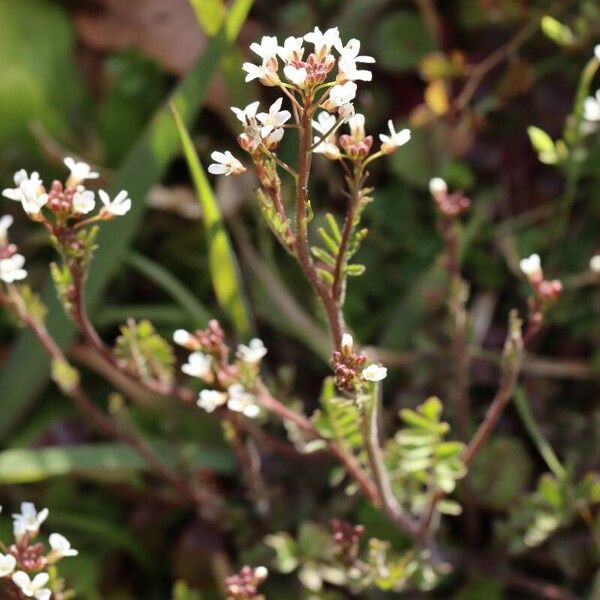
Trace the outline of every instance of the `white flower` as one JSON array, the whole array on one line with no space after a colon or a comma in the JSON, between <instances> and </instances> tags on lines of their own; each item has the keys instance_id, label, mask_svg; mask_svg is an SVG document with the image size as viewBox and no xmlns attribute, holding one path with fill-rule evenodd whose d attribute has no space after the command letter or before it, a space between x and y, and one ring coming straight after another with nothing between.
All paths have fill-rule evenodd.
<instances>
[{"instance_id":1,"label":"white flower","mask_svg":"<svg viewBox=\"0 0 600 600\"><path fill-rule=\"evenodd\" d=\"M186 330L182 329L177 329L173 334L173 342L177 344L186 348L190 348L197 347L198 344L196 338L191 333Z\"/></svg>"},{"instance_id":2,"label":"white flower","mask_svg":"<svg viewBox=\"0 0 600 600\"><path fill-rule=\"evenodd\" d=\"M297 67L293 65L286 65L283 70L284 74L289 81L294 84L298 86L302 86L305 82L307 78L307 71L305 67Z\"/></svg>"},{"instance_id":3,"label":"white flower","mask_svg":"<svg viewBox=\"0 0 600 600\"><path fill-rule=\"evenodd\" d=\"M231 107L231 111L235 114L239 121L245 126L250 125L256 122L256 115L258 107L260 103L258 100L249 104L243 109L235 107Z\"/></svg>"},{"instance_id":4,"label":"white flower","mask_svg":"<svg viewBox=\"0 0 600 600\"><path fill-rule=\"evenodd\" d=\"M595 97L589 97L585 98L583 106L583 115L584 119L588 121L595 122L600 121L600 90L596 90Z\"/></svg>"},{"instance_id":5,"label":"white flower","mask_svg":"<svg viewBox=\"0 0 600 600\"><path fill-rule=\"evenodd\" d=\"M212 174L224 174L225 176L242 174L246 169L240 161L232 155L230 151L227 151L223 153L218 151L213 151L210 156L215 162L209 165L208 172Z\"/></svg>"},{"instance_id":6,"label":"white flower","mask_svg":"<svg viewBox=\"0 0 600 600\"><path fill-rule=\"evenodd\" d=\"M340 41L336 44L336 48L340 54L340 59L348 59L357 63L376 63L375 58L367 55L359 56L360 46L360 42L358 39L352 38L344 47Z\"/></svg>"},{"instance_id":7,"label":"white flower","mask_svg":"<svg viewBox=\"0 0 600 600\"><path fill-rule=\"evenodd\" d=\"M262 79L266 77L269 73L269 69L265 66L261 65L256 65L252 63L247 62L242 64L242 68L247 74L245 78L245 82L249 82L255 79Z\"/></svg>"},{"instance_id":8,"label":"white flower","mask_svg":"<svg viewBox=\"0 0 600 600\"><path fill-rule=\"evenodd\" d=\"M304 51L303 44L303 37L294 37L292 36L285 39L284 44L278 48L278 54L284 62L289 62L293 60L299 61L302 60Z\"/></svg>"},{"instance_id":9,"label":"white flower","mask_svg":"<svg viewBox=\"0 0 600 600\"><path fill-rule=\"evenodd\" d=\"M591 257L589 265L591 271L595 273L600 273L600 254L597 254Z\"/></svg>"},{"instance_id":10,"label":"white flower","mask_svg":"<svg viewBox=\"0 0 600 600\"><path fill-rule=\"evenodd\" d=\"M210 413L214 411L216 408L225 404L227 400L227 394L216 390L208 389L204 389L199 394L197 404L199 407Z\"/></svg>"},{"instance_id":11,"label":"white flower","mask_svg":"<svg viewBox=\"0 0 600 600\"><path fill-rule=\"evenodd\" d=\"M343 333L340 346L344 353L349 354L353 352L353 346L354 342L353 338L349 333Z\"/></svg>"},{"instance_id":12,"label":"white flower","mask_svg":"<svg viewBox=\"0 0 600 600\"><path fill-rule=\"evenodd\" d=\"M12 200L20 201L25 212L30 215L37 215L48 200L48 196L43 190L43 183L37 172L32 172L30 177L24 169L15 173L14 178L16 188L8 188L3 190L2 195Z\"/></svg>"},{"instance_id":13,"label":"white flower","mask_svg":"<svg viewBox=\"0 0 600 600\"><path fill-rule=\"evenodd\" d=\"M373 382L377 382L383 380L387 375L387 368L380 365L375 364L371 364L362 371L362 375L363 379Z\"/></svg>"},{"instance_id":14,"label":"white flower","mask_svg":"<svg viewBox=\"0 0 600 600\"><path fill-rule=\"evenodd\" d=\"M265 138L275 129L283 126L291 117L291 113L287 110L280 110L284 99L280 97L270 106L268 113L258 113L257 118L263 125L261 129L261 136Z\"/></svg>"},{"instance_id":15,"label":"white flower","mask_svg":"<svg viewBox=\"0 0 600 600\"><path fill-rule=\"evenodd\" d=\"M207 377L211 372L212 358L202 352L196 351L189 355L188 362L181 366L181 371L186 374L194 377L203 378Z\"/></svg>"},{"instance_id":16,"label":"white flower","mask_svg":"<svg viewBox=\"0 0 600 600\"><path fill-rule=\"evenodd\" d=\"M73 209L78 213L83 214L87 214L93 210L94 210L95 206L94 192L86 189L82 186L78 186L76 191L73 196Z\"/></svg>"},{"instance_id":17,"label":"white flower","mask_svg":"<svg viewBox=\"0 0 600 600\"><path fill-rule=\"evenodd\" d=\"M322 111L312 123L313 127L320 135L314 137L313 143L316 143L323 139L312 151L324 154L328 159L336 160L340 158L341 154L336 142L335 132L331 133L324 138L324 136L330 132L337 122L336 117L326 111Z\"/></svg>"},{"instance_id":18,"label":"white flower","mask_svg":"<svg viewBox=\"0 0 600 600\"><path fill-rule=\"evenodd\" d=\"M247 363L252 364L258 363L267 353L267 349L261 339L257 338L250 339L249 345L240 344L237 348L237 353L241 360Z\"/></svg>"},{"instance_id":19,"label":"white flower","mask_svg":"<svg viewBox=\"0 0 600 600\"><path fill-rule=\"evenodd\" d=\"M13 573L17 563L16 559L13 555L7 554L0 554L0 578L5 577Z\"/></svg>"},{"instance_id":20,"label":"white flower","mask_svg":"<svg viewBox=\"0 0 600 600\"><path fill-rule=\"evenodd\" d=\"M439 194L443 194L447 193L447 185L444 179L439 177L435 177L430 180L429 185L429 190L433 197Z\"/></svg>"},{"instance_id":21,"label":"white flower","mask_svg":"<svg viewBox=\"0 0 600 600\"><path fill-rule=\"evenodd\" d=\"M370 56L359 56L360 46L359 40L355 39L351 39L344 48L341 43L336 47L340 53L340 58L338 62L338 68L340 75L340 79L344 81L354 81L358 80L367 81L372 81L372 73L365 69L361 70L357 68L357 63L374 63L375 59Z\"/></svg>"},{"instance_id":22,"label":"white flower","mask_svg":"<svg viewBox=\"0 0 600 600\"><path fill-rule=\"evenodd\" d=\"M260 43L252 43L249 48L261 58L264 64L274 58L276 59L279 49L278 39L274 36L263 36Z\"/></svg>"},{"instance_id":23,"label":"white flower","mask_svg":"<svg viewBox=\"0 0 600 600\"><path fill-rule=\"evenodd\" d=\"M264 581L268 576L268 569L264 566L260 565L262 566L257 566L254 570L254 577L260 581Z\"/></svg>"},{"instance_id":24,"label":"white flower","mask_svg":"<svg viewBox=\"0 0 600 600\"><path fill-rule=\"evenodd\" d=\"M92 171L90 165L84 162L77 161L71 157L66 157L63 162L71 172L68 181L68 185L75 186L87 179L96 179L99 177L99 173Z\"/></svg>"},{"instance_id":25,"label":"white flower","mask_svg":"<svg viewBox=\"0 0 600 600\"><path fill-rule=\"evenodd\" d=\"M12 581L20 590L23 595L29 598L35 598L35 600L50 600L51 596L51 590L44 587L49 582L49 575L45 572L37 574L32 581L28 574L23 571L17 571L12 576Z\"/></svg>"},{"instance_id":26,"label":"white flower","mask_svg":"<svg viewBox=\"0 0 600 600\"><path fill-rule=\"evenodd\" d=\"M411 138L411 133L409 129L403 129L398 132L395 131L391 118L388 122L388 124L390 135L380 134L380 139L382 143L381 148L382 152L387 153L393 152L394 150L408 142Z\"/></svg>"},{"instance_id":27,"label":"white flower","mask_svg":"<svg viewBox=\"0 0 600 600\"><path fill-rule=\"evenodd\" d=\"M241 384L234 384L228 387L228 394L229 398L227 402L227 407L234 412L239 412L250 418L256 418L260 413L260 408L256 403L256 399L254 395L246 391Z\"/></svg>"},{"instance_id":28,"label":"white flower","mask_svg":"<svg viewBox=\"0 0 600 600\"><path fill-rule=\"evenodd\" d=\"M21 505L21 513L13 514L13 527L15 536L18 540L23 537L26 533L34 535L38 533L41 524L45 521L49 513L49 509L45 508L38 513L33 503L27 502L23 502Z\"/></svg>"},{"instance_id":29,"label":"white flower","mask_svg":"<svg viewBox=\"0 0 600 600\"><path fill-rule=\"evenodd\" d=\"M313 31L306 34L304 38L306 41L313 44L315 54L318 59L322 59L327 55L328 55L332 47L337 46L341 44L338 28L337 27L328 29L324 33L316 26Z\"/></svg>"},{"instance_id":30,"label":"white flower","mask_svg":"<svg viewBox=\"0 0 600 600\"><path fill-rule=\"evenodd\" d=\"M13 217L9 215L5 215L0 218L0 247L6 246L8 243L8 230L13 222Z\"/></svg>"},{"instance_id":31,"label":"white flower","mask_svg":"<svg viewBox=\"0 0 600 600\"><path fill-rule=\"evenodd\" d=\"M70 543L67 538L58 533L52 533L49 537L49 543L52 549L52 553L55 559L59 559L65 557L72 557L78 555L78 551L72 548Z\"/></svg>"},{"instance_id":32,"label":"white flower","mask_svg":"<svg viewBox=\"0 0 600 600\"><path fill-rule=\"evenodd\" d=\"M528 257L524 258L520 261L519 266L521 270L528 278L531 282L535 282L540 281L543 277L543 273L541 265L541 260L539 254L533 254Z\"/></svg>"},{"instance_id":33,"label":"white flower","mask_svg":"<svg viewBox=\"0 0 600 600\"><path fill-rule=\"evenodd\" d=\"M356 82L348 81L345 83L340 85L336 85L331 88L329 99L334 106L339 108L352 102L356 95L357 87Z\"/></svg>"},{"instance_id":34,"label":"white flower","mask_svg":"<svg viewBox=\"0 0 600 600\"><path fill-rule=\"evenodd\" d=\"M351 135L356 141L360 141L364 139L365 135L365 119L364 115L360 113L357 113L348 119L348 124L350 129Z\"/></svg>"},{"instance_id":35,"label":"white flower","mask_svg":"<svg viewBox=\"0 0 600 600\"><path fill-rule=\"evenodd\" d=\"M23 267L25 263L25 258L20 254L16 254L4 259L0 259L0 280L6 283L13 283L13 282L25 279L27 275L27 271Z\"/></svg>"},{"instance_id":36,"label":"white flower","mask_svg":"<svg viewBox=\"0 0 600 600\"><path fill-rule=\"evenodd\" d=\"M103 190L99 190L98 193L104 206L102 210L113 216L123 216L131 209L132 203L131 199L128 196L128 192L125 190L121 190L111 202L108 193Z\"/></svg>"},{"instance_id":37,"label":"white flower","mask_svg":"<svg viewBox=\"0 0 600 600\"><path fill-rule=\"evenodd\" d=\"M269 147L279 143L283 137L284 133L284 128L277 128L272 131L267 137L264 141L265 145Z\"/></svg>"}]
</instances>

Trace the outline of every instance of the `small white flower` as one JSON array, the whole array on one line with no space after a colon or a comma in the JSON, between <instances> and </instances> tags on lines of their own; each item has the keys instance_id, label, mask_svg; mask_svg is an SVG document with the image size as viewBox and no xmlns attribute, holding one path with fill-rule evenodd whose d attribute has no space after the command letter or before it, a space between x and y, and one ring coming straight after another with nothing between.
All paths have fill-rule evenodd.
<instances>
[{"instance_id":1,"label":"small white flower","mask_svg":"<svg viewBox=\"0 0 600 600\"><path fill-rule=\"evenodd\" d=\"M340 345L342 350L347 354L349 354L353 352L353 346L354 342L353 338L350 334L346 333L344 333L341 340L341 344Z\"/></svg>"},{"instance_id":2,"label":"small white flower","mask_svg":"<svg viewBox=\"0 0 600 600\"><path fill-rule=\"evenodd\" d=\"M439 194L443 194L447 193L447 185L444 179L439 177L435 177L430 180L429 185L429 190L433 197Z\"/></svg>"},{"instance_id":3,"label":"small white flower","mask_svg":"<svg viewBox=\"0 0 600 600\"><path fill-rule=\"evenodd\" d=\"M15 568L17 563L16 559L13 555L7 554L0 554L0 578L5 577L12 574Z\"/></svg>"},{"instance_id":4,"label":"small white flower","mask_svg":"<svg viewBox=\"0 0 600 600\"><path fill-rule=\"evenodd\" d=\"M12 576L12 581L20 590L22 594L29 598L35 598L35 600L50 600L51 596L51 590L44 587L49 582L49 575L44 572L37 574L33 579L30 579L29 575L23 571L17 571Z\"/></svg>"},{"instance_id":5,"label":"small white flower","mask_svg":"<svg viewBox=\"0 0 600 600\"><path fill-rule=\"evenodd\" d=\"M289 81L294 84L298 86L302 86L306 82L307 76L307 71L305 67L297 67L293 65L286 65L283 70L284 74Z\"/></svg>"},{"instance_id":6,"label":"small white flower","mask_svg":"<svg viewBox=\"0 0 600 600\"><path fill-rule=\"evenodd\" d=\"M382 134L379 136L382 143L381 148L382 152L386 153L390 153L399 147L407 143L411 138L411 133L409 129L403 129L396 133L392 120L390 118L388 124L390 135Z\"/></svg>"},{"instance_id":7,"label":"small white flower","mask_svg":"<svg viewBox=\"0 0 600 600\"><path fill-rule=\"evenodd\" d=\"M113 216L123 216L131 209L132 203L131 199L128 196L128 192L125 190L121 190L111 202L108 193L103 190L99 190L98 193L101 200L104 206L102 210Z\"/></svg>"},{"instance_id":8,"label":"small white flower","mask_svg":"<svg viewBox=\"0 0 600 600\"><path fill-rule=\"evenodd\" d=\"M357 113L348 119L348 124L350 129L351 135L356 141L362 141L365 136L365 119L364 115L360 113Z\"/></svg>"},{"instance_id":9,"label":"small white flower","mask_svg":"<svg viewBox=\"0 0 600 600\"><path fill-rule=\"evenodd\" d=\"M324 138L322 137L333 129L337 121L336 117L326 111L322 111L312 123L313 127L320 135L315 135L312 143L316 143L323 139L313 150L312 152L324 154L328 159L335 160L339 159L341 155L339 148L336 143L336 137L335 132L331 133Z\"/></svg>"},{"instance_id":10,"label":"small white flower","mask_svg":"<svg viewBox=\"0 0 600 600\"><path fill-rule=\"evenodd\" d=\"M242 361L251 364L256 364L266 355L268 351L261 339L257 338L250 339L249 345L240 344L237 348L237 354Z\"/></svg>"},{"instance_id":11,"label":"small white flower","mask_svg":"<svg viewBox=\"0 0 600 600\"><path fill-rule=\"evenodd\" d=\"M90 165L84 162L77 161L71 157L66 157L63 162L71 172L68 181L68 185L75 186L87 179L96 179L99 177L99 173L92 171Z\"/></svg>"},{"instance_id":12,"label":"small white flower","mask_svg":"<svg viewBox=\"0 0 600 600\"><path fill-rule=\"evenodd\" d=\"M249 48L260 57L264 64L272 59L276 59L279 49L278 39L274 36L263 36L260 43L252 43Z\"/></svg>"},{"instance_id":13,"label":"small white flower","mask_svg":"<svg viewBox=\"0 0 600 600\"><path fill-rule=\"evenodd\" d=\"M241 384L234 384L228 387L228 394L229 398L227 402L227 407L234 412L239 412L250 418L256 418L260 413L260 408L256 403L256 399L254 395L246 391Z\"/></svg>"},{"instance_id":14,"label":"small white flower","mask_svg":"<svg viewBox=\"0 0 600 600\"><path fill-rule=\"evenodd\" d=\"M595 254L590 260L590 264L589 262L590 270L596 273L600 273L600 254Z\"/></svg>"},{"instance_id":15,"label":"small white flower","mask_svg":"<svg viewBox=\"0 0 600 600\"><path fill-rule=\"evenodd\" d=\"M328 29L324 33L316 26L313 31L308 33L304 36L304 40L314 45L314 53L318 59L322 59L327 55L328 55L332 47L337 46L341 44L338 28L337 27Z\"/></svg>"},{"instance_id":16,"label":"small white flower","mask_svg":"<svg viewBox=\"0 0 600 600\"><path fill-rule=\"evenodd\" d=\"M274 145L279 143L282 139L284 134L284 128L276 128L265 138L264 142L267 147L270 147Z\"/></svg>"},{"instance_id":17,"label":"small white flower","mask_svg":"<svg viewBox=\"0 0 600 600\"><path fill-rule=\"evenodd\" d=\"M0 218L0 247L6 246L8 243L8 230L13 223L13 217L10 215L5 215Z\"/></svg>"},{"instance_id":18,"label":"small white flower","mask_svg":"<svg viewBox=\"0 0 600 600\"><path fill-rule=\"evenodd\" d=\"M292 37L285 38L284 45L278 48L278 54L283 61L288 62L294 60L301 61L304 53L303 42L303 38L290 36Z\"/></svg>"},{"instance_id":19,"label":"small white flower","mask_svg":"<svg viewBox=\"0 0 600 600\"><path fill-rule=\"evenodd\" d=\"M373 382L377 382L383 380L387 375L387 368L380 365L375 364L371 364L362 371L362 375L363 379Z\"/></svg>"},{"instance_id":20,"label":"small white flower","mask_svg":"<svg viewBox=\"0 0 600 600\"><path fill-rule=\"evenodd\" d=\"M29 502L23 502L21 505L21 513L13 514L13 526L15 537L19 540L26 533L36 535L39 531L41 524L45 521L49 513L49 509L45 508L38 512L34 504Z\"/></svg>"},{"instance_id":21,"label":"small white flower","mask_svg":"<svg viewBox=\"0 0 600 600\"><path fill-rule=\"evenodd\" d=\"M225 151L224 153L217 151L213 151L211 154L212 161L216 161L208 166L208 172L212 174L223 175L227 176L240 174L246 171L246 169L240 161L232 155L230 151Z\"/></svg>"},{"instance_id":22,"label":"small white flower","mask_svg":"<svg viewBox=\"0 0 600 600\"><path fill-rule=\"evenodd\" d=\"M75 212L82 214L87 214L95 209L95 203L94 192L86 189L82 186L78 186L76 191L73 196L73 208Z\"/></svg>"},{"instance_id":23,"label":"small white flower","mask_svg":"<svg viewBox=\"0 0 600 600\"><path fill-rule=\"evenodd\" d=\"M12 283L16 281L22 280L27 277L27 272L23 267L25 263L25 258L20 254L16 254L4 259L0 259L0 280L6 283Z\"/></svg>"},{"instance_id":24,"label":"small white flower","mask_svg":"<svg viewBox=\"0 0 600 600\"><path fill-rule=\"evenodd\" d=\"M359 56L360 48L360 41L354 38L349 40L345 46L342 45L341 41L336 44L336 48L340 54L341 59L348 59L358 63L376 63L375 58L370 56L365 55Z\"/></svg>"},{"instance_id":25,"label":"small white flower","mask_svg":"<svg viewBox=\"0 0 600 600\"><path fill-rule=\"evenodd\" d=\"M207 377L211 372L212 358L202 352L196 351L189 355L188 362L181 366L181 371L186 374L194 377L203 378Z\"/></svg>"},{"instance_id":26,"label":"small white flower","mask_svg":"<svg viewBox=\"0 0 600 600\"><path fill-rule=\"evenodd\" d=\"M543 273L541 265L541 260L539 254L533 254L528 257L521 260L519 264L520 269L527 277L531 282L535 282L540 281L543 277Z\"/></svg>"},{"instance_id":27,"label":"small white flower","mask_svg":"<svg viewBox=\"0 0 600 600\"><path fill-rule=\"evenodd\" d=\"M242 64L242 68L247 74L245 78L245 82L249 82L255 79L261 80L265 78L269 75L270 71L266 66L260 65L256 65L252 63L247 62Z\"/></svg>"},{"instance_id":28,"label":"small white flower","mask_svg":"<svg viewBox=\"0 0 600 600\"><path fill-rule=\"evenodd\" d=\"M37 172L32 172L30 177L24 169L15 173L14 178L16 188L8 188L3 190L2 195L12 200L20 201L25 212L30 215L37 215L48 200L48 196L43 190L43 183Z\"/></svg>"},{"instance_id":29,"label":"small white flower","mask_svg":"<svg viewBox=\"0 0 600 600\"><path fill-rule=\"evenodd\" d=\"M359 80L368 81L372 81L372 73L366 69L360 70L357 67L357 63L375 63L375 59L370 56L359 56L360 46L360 41L356 39L352 39L343 47L340 42L336 47L340 53L340 58L338 63L338 67L341 79L353 81Z\"/></svg>"},{"instance_id":30,"label":"small white flower","mask_svg":"<svg viewBox=\"0 0 600 600\"><path fill-rule=\"evenodd\" d=\"M197 402L197 405L209 413L213 412L217 408L225 404L227 401L228 395L222 392L210 389L204 389L199 394Z\"/></svg>"},{"instance_id":31,"label":"small white flower","mask_svg":"<svg viewBox=\"0 0 600 600\"><path fill-rule=\"evenodd\" d=\"M173 334L172 338L174 343L183 347L188 348L192 348L197 346L197 341L195 337L191 333L186 330L182 329L177 329Z\"/></svg>"},{"instance_id":32,"label":"small white flower","mask_svg":"<svg viewBox=\"0 0 600 600\"><path fill-rule=\"evenodd\" d=\"M252 125L250 124L256 123L256 114L260 103L258 100L249 104L243 109L235 107L231 107L231 111L235 114L239 121L245 126Z\"/></svg>"},{"instance_id":33,"label":"small white flower","mask_svg":"<svg viewBox=\"0 0 600 600\"><path fill-rule=\"evenodd\" d=\"M264 581L268 576L268 569L264 566L260 565L262 566L257 566L254 570L254 577L260 581Z\"/></svg>"},{"instance_id":34,"label":"small white flower","mask_svg":"<svg viewBox=\"0 0 600 600\"><path fill-rule=\"evenodd\" d=\"M291 113L287 110L280 110L284 99L280 97L270 106L268 113L258 113L257 118L263 125L261 129L261 136L265 138L275 129L283 126L291 117Z\"/></svg>"},{"instance_id":35,"label":"small white flower","mask_svg":"<svg viewBox=\"0 0 600 600\"><path fill-rule=\"evenodd\" d=\"M331 88L329 99L334 106L339 108L352 102L356 95L357 87L356 82L348 81L345 83L340 85L336 85Z\"/></svg>"},{"instance_id":36,"label":"small white flower","mask_svg":"<svg viewBox=\"0 0 600 600\"><path fill-rule=\"evenodd\" d=\"M58 533L52 533L49 537L49 543L52 550L53 558L58 559L65 557L72 557L78 555L78 551L72 548L70 543L67 538Z\"/></svg>"},{"instance_id":37,"label":"small white flower","mask_svg":"<svg viewBox=\"0 0 600 600\"><path fill-rule=\"evenodd\" d=\"M596 90L595 97L589 97L585 98L583 106L583 116L586 121L595 122L600 121L600 90Z\"/></svg>"}]
</instances>

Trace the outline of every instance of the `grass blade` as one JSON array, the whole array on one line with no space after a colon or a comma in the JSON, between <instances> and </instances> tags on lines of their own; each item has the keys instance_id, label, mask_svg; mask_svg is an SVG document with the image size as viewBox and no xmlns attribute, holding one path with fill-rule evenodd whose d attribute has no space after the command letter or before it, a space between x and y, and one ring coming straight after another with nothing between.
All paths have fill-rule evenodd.
<instances>
[{"instance_id":1,"label":"grass blade","mask_svg":"<svg viewBox=\"0 0 600 600\"><path fill-rule=\"evenodd\" d=\"M174 104L171 108L180 137L183 149L203 213L203 220L207 235L210 272L214 290L218 301L224 312L228 315L238 334L242 337L246 337L250 330L250 322L243 295L241 279L237 262L228 233L223 222L217 201L185 124Z\"/></svg>"},{"instance_id":2,"label":"grass blade","mask_svg":"<svg viewBox=\"0 0 600 600\"><path fill-rule=\"evenodd\" d=\"M188 314L190 319L194 326L198 328L205 327L210 317L208 311L185 286L160 264L137 253L131 252L126 259L127 264L152 281L172 297Z\"/></svg>"}]
</instances>

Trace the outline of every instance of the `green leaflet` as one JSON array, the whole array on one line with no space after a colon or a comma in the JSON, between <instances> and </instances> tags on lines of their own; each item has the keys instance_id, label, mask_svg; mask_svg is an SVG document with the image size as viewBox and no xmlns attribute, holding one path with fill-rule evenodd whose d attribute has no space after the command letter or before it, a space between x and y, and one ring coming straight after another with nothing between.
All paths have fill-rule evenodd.
<instances>
[{"instance_id":1,"label":"green leaflet","mask_svg":"<svg viewBox=\"0 0 600 600\"><path fill-rule=\"evenodd\" d=\"M313 416L314 424L319 433L325 437L334 440L347 450L357 455L363 464L367 463L366 454L364 448L364 440L361 428L361 415L357 403L351 399L335 396L335 383L331 376L324 380L320 399L322 410L317 410Z\"/></svg>"},{"instance_id":2,"label":"green leaflet","mask_svg":"<svg viewBox=\"0 0 600 600\"><path fill-rule=\"evenodd\" d=\"M12 449L0 452L0 484L21 484L38 482L53 477L72 475L118 479L130 479L132 471L142 471L148 468L147 462L129 447L119 443L96 443L69 446L28 449ZM184 465L194 468L200 467L223 473L229 472L234 468L231 456L219 449L209 448L200 448L197 444L177 445L164 442L147 442L164 463L175 468Z\"/></svg>"},{"instance_id":3,"label":"green leaflet","mask_svg":"<svg viewBox=\"0 0 600 600\"><path fill-rule=\"evenodd\" d=\"M152 184L160 179L178 148L179 139L166 104L157 113L129 152L117 174L110 190L111 196L123 188L127 189L134 200L132 211L103 227L98 238L99 248L92 264L87 291L87 300L90 308L95 307L120 264L142 220L145 210L144 198ZM5 436L33 403L36 396L47 382L49 371L49 360L30 332L24 332L19 338L0 372L2 387L2 401L0 405L0 436ZM209 44L195 66L178 85L171 98L186 124L191 122L202 104L205 93L222 57L237 35L252 4L252 0L236 0L228 14L222 30ZM74 336L75 328L64 314L51 283L44 292L44 302L49 308L47 327L59 345L65 347ZM26 365L27 385L23 385L24 365Z\"/></svg>"},{"instance_id":4,"label":"green leaflet","mask_svg":"<svg viewBox=\"0 0 600 600\"><path fill-rule=\"evenodd\" d=\"M182 119L174 105L171 108L186 158L203 212L203 219L207 236L210 273L217 299L220 305L230 319L240 337L247 337L250 330L250 322L243 295L241 279L237 262L229 237L224 225L216 198L208 180L190 136Z\"/></svg>"}]
</instances>

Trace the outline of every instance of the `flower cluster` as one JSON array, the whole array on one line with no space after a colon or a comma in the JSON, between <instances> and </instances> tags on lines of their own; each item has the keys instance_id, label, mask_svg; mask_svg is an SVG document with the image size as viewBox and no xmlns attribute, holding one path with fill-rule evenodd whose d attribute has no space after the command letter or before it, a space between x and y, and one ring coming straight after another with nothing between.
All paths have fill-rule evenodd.
<instances>
[{"instance_id":1,"label":"flower cluster","mask_svg":"<svg viewBox=\"0 0 600 600\"><path fill-rule=\"evenodd\" d=\"M541 264L541 260L538 254L533 254L528 257L521 260L519 264L520 269L526 276L532 287L536 298L540 301L544 302L556 299L562 293L562 283L558 280L549 280L545 279Z\"/></svg>"},{"instance_id":2,"label":"flower cluster","mask_svg":"<svg viewBox=\"0 0 600 600\"><path fill-rule=\"evenodd\" d=\"M79 219L93 211L96 207L95 193L84 186L84 181L96 179L100 176L86 163L67 157L63 162L71 172L64 184L57 180L53 181L47 190L37 171L29 174L23 169L14 174L15 187L4 189L2 195L11 200L20 202L25 213L33 220L43 221L43 209L46 208L54 215L57 222L64 224L70 219ZM122 189L112 201L107 192L99 189L98 194L102 206L96 218L100 220L108 220L125 214L131 209L131 202L126 191Z\"/></svg>"},{"instance_id":3,"label":"flower cluster","mask_svg":"<svg viewBox=\"0 0 600 600\"><path fill-rule=\"evenodd\" d=\"M256 418L261 413L253 389L262 358L266 355L267 351L262 341L257 338L252 339L248 345L241 344L237 346L236 359L232 364L229 359L230 351L225 342L223 330L216 320L210 320L207 330L199 330L192 333L182 329L175 331L173 335L174 342L192 351L187 360L181 367L183 373L197 378L210 387L202 390L199 394L197 404L209 413L222 406L226 406L231 411L240 413L250 418Z\"/></svg>"},{"instance_id":4,"label":"flower cluster","mask_svg":"<svg viewBox=\"0 0 600 600\"><path fill-rule=\"evenodd\" d=\"M350 393L354 392L361 386L363 382L377 382L383 380L387 375L387 369L380 365L374 363L366 367L365 366L367 358L364 354L354 352L354 342L351 334L345 333L342 338L341 344L339 349L334 351L331 362L335 376L336 384L340 389Z\"/></svg>"},{"instance_id":5,"label":"flower cluster","mask_svg":"<svg viewBox=\"0 0 600 600\"><path fill-rule=\"evenodd\" d=\"M287 37L281 46L276 36L264 36L260 43L252 43L250 48L260 59L259 64L248 62L243 64L247 82L258 79L263 85L280 88L290 101L296 123L288 124L293 113L282 108L283 96L276 99L267 112L259 112L259 101L254 101L243 109L235 107L230 108L242 124L244 131L238 138L239 146L252 155L255 163L260 162L260 155L272 153L283 138L285 127L299 127L302 110L317 118L309 120L308 125L320 134L314 138L313 151L332 159L366 157L371 149L373 138L364 134L364 115L355 114L354 102L358 88L355 81L371 81L372 73L363 65L375 63L373 56L360 55L360 42L356 38L343 43L336 27L323 32L317 27L302 37ZM211 156L214 162L208 167L212 174L236 175L245 171L243 164L228 151L222 152L214 151ZM379 156L391 153L411 139L408 128L397 132L391 120L388 124L389 134L381 134ZM335 132L345 120L349 122L350 134L341 136L338 144Z\"/></svg>"},{"instance_id":6,"label":"flower cluster","mask_svg":"<svg viewBox=\"0 0 600 600\"><path fill-rule=\"evenodd\" d=\"M453 218L458 216L466 211L470 208L470 200L461 192L448 193L448 188L446 183L441 177L435 177L429 181L429 190L434 200L439 211L446 217Z\"/></svg>"},{"instance_id":7,"label":"flower cluster","mask_svg":"<svg viewBox=\"0 0 600 600\"><path fill-rule=\"evenodd\" d=\"M66 538L58 533L52 533L48 540L50 550L46 552L43 543L33 543L39 533L41 526L48 516L49 510L45 508L38 512L33 503L22 502L20 513L13 514L13 530L15 541L8 548L4 547L6 554L0 553L0 581L16 588L23 596L37 600L47 600L51 598L52 592L48 585L51 576L46 572L47 567L55 564L63 558L77 556L78 552L74 549Z\"/></svg>"},{"instance_id":8,"label":"flower cluster","mask_svg":"<svg viewBox=\"0 0 600 600\"><path fill-rule=\"evenodd\" d=\"M353 565L358 557L360 546L360 542L364 534L364 526L360 525L354 525L346 521L333 518L330 523L330 530L338 552L343 562L349 566Z\"/></svg>"},{"instance_id":9,"label":"flower cluster","mask_svg":"<svg viewBox=\"0 0 600 600\"><path fill-rule=\"evenodd\" d=\"M258 593L258 587L268 578L268 570L263 566L253 568L249 566L244 566L239 573L228 577L225 580L226 600L264 600L264 596Z\"/></svg>"},{"instance_id":10,"label":"flower cluster","mask_svg":"<svg viewBox=\"0 0 600 600\"><path fill-rule=\"evenodd\" d=\"M25 258L17 252L17 247L13 244L9 243L8 230L13 223L13 219L10 215L6 215L0 218L0 281L10 284L16 281L22 280L27 276L27 272L24 268L25 262Z\"/></svg>"}]
</instances>

